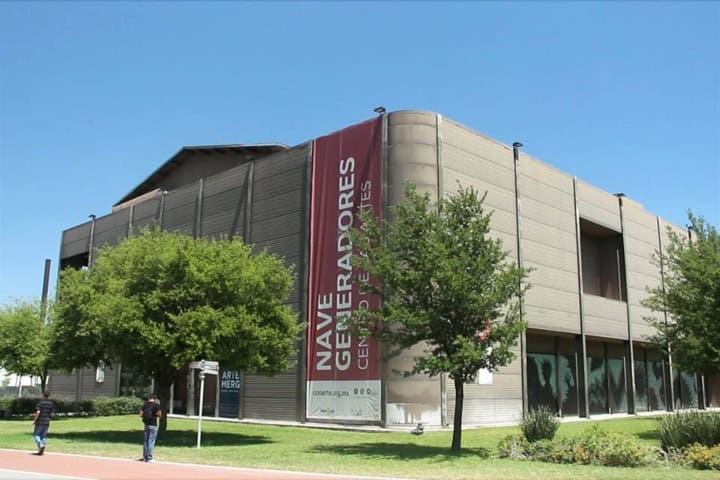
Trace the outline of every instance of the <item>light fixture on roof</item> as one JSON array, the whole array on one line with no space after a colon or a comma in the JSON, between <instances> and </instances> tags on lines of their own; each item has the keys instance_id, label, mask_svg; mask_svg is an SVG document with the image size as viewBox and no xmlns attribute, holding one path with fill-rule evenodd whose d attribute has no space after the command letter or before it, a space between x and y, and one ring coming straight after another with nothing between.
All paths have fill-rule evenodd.
<instances>
[{"instance_id":1,"label":"light fixture on roof","mask_svg":"<svg viewBox=\"0 0 720 480\"><path fill-rule=\"evenodd\" d=\"M384 106L379 106L375 108L374 109L373 111L379 115L382 115L386 113L386 110Z\"/></svg>"},{"instance_id":2,"label":"light fixture on roof","mask_svg":"<svg viewBox=\"0 0 720 480\"><path fill-rule=\"evenodd\" d=\"M519 148L523 147L524 146L521 142L517 141L512 144L513 150L513 158L515 162L518 162L519 158Z\"/></svg>"}]
</instances>

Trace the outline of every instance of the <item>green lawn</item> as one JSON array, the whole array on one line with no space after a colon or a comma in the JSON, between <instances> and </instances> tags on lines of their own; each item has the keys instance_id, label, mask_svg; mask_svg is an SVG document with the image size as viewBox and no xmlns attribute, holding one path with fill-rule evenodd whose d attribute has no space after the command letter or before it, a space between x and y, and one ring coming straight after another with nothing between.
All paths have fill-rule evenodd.
<instances>
[{"instance_id":1,"label":"green lawn","mask_svg":"<svg viewBox=\"0 0 720 480\"><path fill-rule=\"evenodd\" d=\"M157 441L156 456L159 460L252 467L289 469L305 471L431 479L651 479L717 479L717 472L698 471L682 467L660 465L642 468L618 468L554 464L493 458L498 440L511 433L519 433L518 427L483 428L463 431L463 453L454 456L449 450L451 431L429 432L421 436L413 436L406 432L363 432L203 421L203 448L196 450L196 421L170 418L168 434ZM51 425L48 451L132 458L141 456L141 422L137 416L55 419ZM565 423L560 427L559 436L582 431L597 422L604 430L632 432L653 445L658 445L653 418L642 417L590 422ZM0 420L0 448L34 449L30 420Z\"/></svg>"}]
</instances>

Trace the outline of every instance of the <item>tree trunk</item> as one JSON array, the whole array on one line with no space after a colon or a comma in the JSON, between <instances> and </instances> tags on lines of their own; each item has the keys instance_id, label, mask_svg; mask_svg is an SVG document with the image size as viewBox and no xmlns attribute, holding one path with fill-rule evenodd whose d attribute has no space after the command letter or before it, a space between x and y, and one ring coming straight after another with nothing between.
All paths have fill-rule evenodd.
<instances>
[{"instance_id":1,"label":"tree trunk","mask_svg":"<svg viewBox=\"0 0 720 480\"><path fill-rule=\"evenodd\" d=\"M159 436L163 435L167 430L167 415L169 411L170 393L172 382L175 376L175 372L157 376L156 380L158 399L160 403L162 411L162 415L160 418L158 433Z\"/></svg>"},{"instance_id":2,"label":"tree trunk","mask_svg":"<svg viewBox=\"0 0 720 480\"><path fill-rule=\"evenodd\" d=\"M47 384L48 372L47 370L43 370L40 376L41 384L41 394L46 391Z\"/></svg>"},{"instance_id":3,"label":"tree trunk","mask_svg":"<svg viewBox=\"0 0 720 480\"><path fill-rule=\"evenodd\" d=\"M454 412L453 433L451 450L457 452L461 451L462 429L462 418L464 398L464 383L462 379L454 378L455 390L455 407Z\"/></svg>"}]
</instances>

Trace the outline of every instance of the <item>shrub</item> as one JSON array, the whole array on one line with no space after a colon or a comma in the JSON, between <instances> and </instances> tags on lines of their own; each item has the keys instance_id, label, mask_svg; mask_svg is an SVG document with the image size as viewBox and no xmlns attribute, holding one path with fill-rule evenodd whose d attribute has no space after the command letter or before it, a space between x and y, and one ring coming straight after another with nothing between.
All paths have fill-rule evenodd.
<instances>
[{"instance_id":1,"label":"shrub","mask_svg":"<svg viewBox=\"0 0 720 480\"><path fill-rule=\"evenodd\" d=\"M529 450L529 442L521 435L509 435L501 440L498 445L498 454L500 458L527 458Z\"/></svg>"},{"instance_id":2,"label":"shrub","mask_svg":"<svg viewBox=\"0 0 720 480\"><path fill-rule=\"evenodd\" d=\"M696 443L689 447L686 452L686 457L693 467L697 469L709 469L720 470L720 445L710 447Z\"/></svg>"},{"instance_id":3,"label":"shrub","mask_svg":"<svg viewBox=\"0 0 720 480\"><path fill-rule=\"evenodd\" d=\"M135 397L99 397L93 400L74 401L61 398L56 398L50 397L54 405L54 414L59 415L90 415L101 416L118 415L132 413L137 413L141 404L141 400ZM38 398L28 398L0 397L0 410L11 412L14 415L29 415L33 414L40 399Z\"/></svg>"},{"instance_id":4,"label":"shrub","mask_svg":"<svg viewBox=\"0 0 720 480\"><path fill-rule=\"evenodd\" d=\"M559 420L553 412L548 408L543 406L537 409L525 413L521 422L520 427L524 435L528 442L534 442L545 439L552 440L559 426Z\"/></svg>"},{"instance_id":5,"label":"shrub","mask_svg":"<svg viewBox=\"0 0 720 480\"><path fill-rule=\"evenodd\" d=\"M93 400L90 414L96 416L104 416L121 415L135 413L139 411L142 402L136 397L123 396L125 397L99 397Z\"/></svg>"},{"instance_id":6,"label":"shrub","mask_svg":"<svg viewBox=\"0 0 720 480\"><path fill-rule=\"evenodd\" d=\"M686 412L680 412L670 415L665 415L658 420L657 429L661 442L662 448L667 451L670 448L681 449L688 447L696 443L707 446L711 446L720 444L720 414L716 413Z\"/></svg>"},{"instance_id":7,"label":"shrub","mask_svg":"<svg viewBox=\"0 0 720 480\"><path fill-rule=\"evenodd\" d=\"M546 439L530 442L518 435L507 437L498 444L499 457L522 458L554 463L574 463L613 466L626 466L630 467L650 463L655 459L657 450L645 444L633 435L617 433L607 433L596 427L579 435L551 440Z\"/></svg>"}]
</instances>

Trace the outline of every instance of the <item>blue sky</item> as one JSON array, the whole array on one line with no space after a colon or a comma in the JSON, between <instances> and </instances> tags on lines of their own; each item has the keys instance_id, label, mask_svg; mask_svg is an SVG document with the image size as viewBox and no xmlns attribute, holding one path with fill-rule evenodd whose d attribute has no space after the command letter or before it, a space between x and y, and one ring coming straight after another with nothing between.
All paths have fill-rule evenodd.
<instances>
[{"instance_id":1,"label":"blue sky","mask_svg":"<svg viewBox=\"0 0 720 480\"><path fill-rule=\"evenodd\" d=\"M688 207L720 226L720 3L661 2L395 3L188 3L66 3L0 3L0 303L15 298L40 296L44 258L51 258L56 267L61 230L86 221L88 214L101 215L183 145L271 142L296 144L374 115L371 109L381 104L392 110L411 108L433 110L507 143L521 139L526 152L611 192L625 192L649 210L683 226Z\"/></svg>"}]
</instances>

